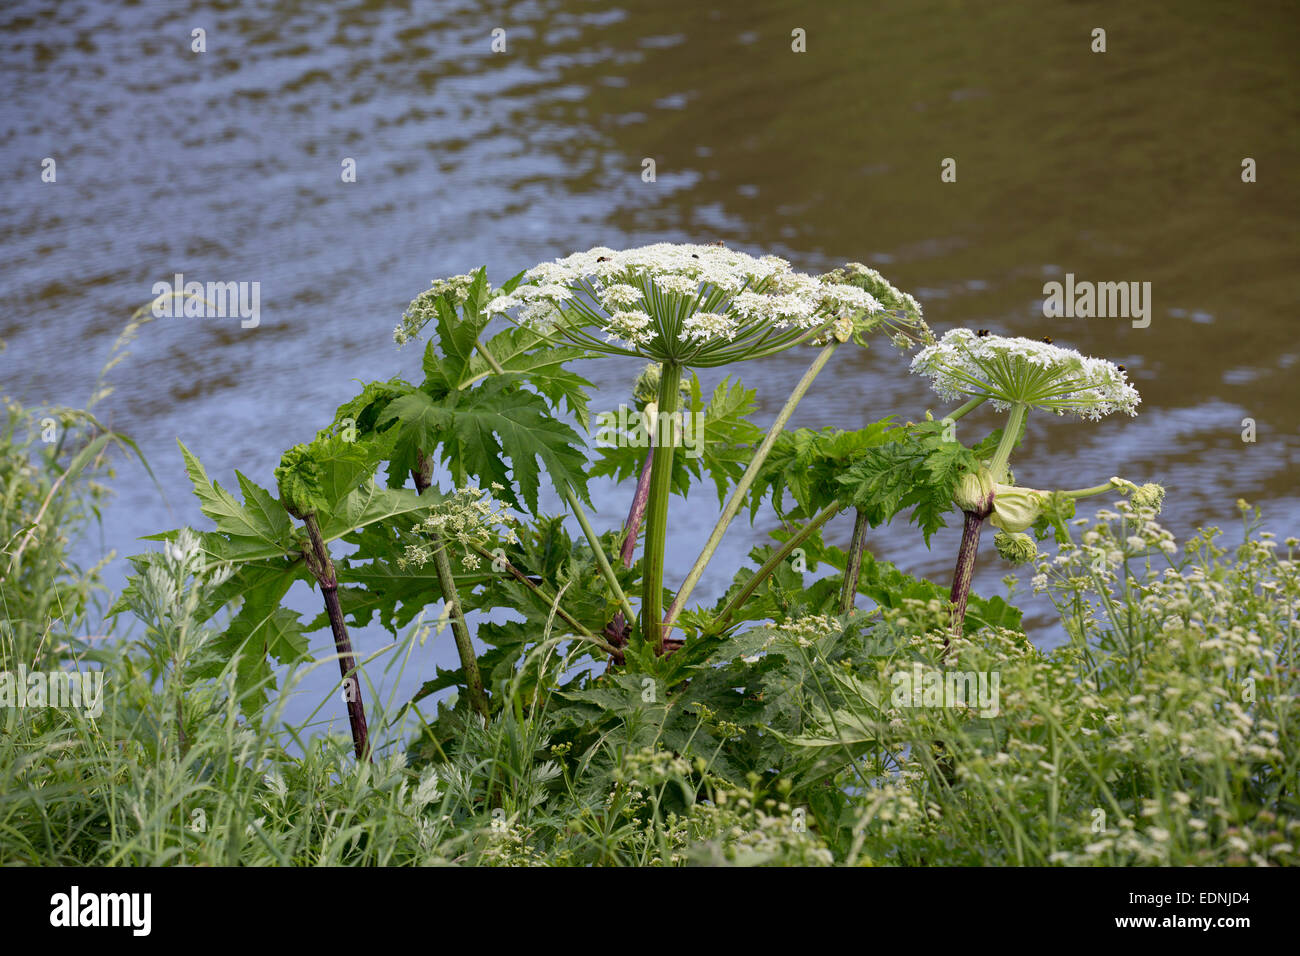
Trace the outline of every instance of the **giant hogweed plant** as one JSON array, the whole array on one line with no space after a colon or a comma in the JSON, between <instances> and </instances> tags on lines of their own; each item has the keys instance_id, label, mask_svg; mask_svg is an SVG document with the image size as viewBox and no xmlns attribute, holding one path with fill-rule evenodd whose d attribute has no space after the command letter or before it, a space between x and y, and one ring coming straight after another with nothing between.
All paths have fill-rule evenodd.
<instances>
[{"instance_id":1,"label":"giant hogweed plant","mask_svg":"<svg viewBox=\"0 0 1300 956\"><path fill-rule=\"evenodd\" d=\"M308 443L287 450L275 474L276 495L237 472L242 500L209 479L198 459L181 446L202 510L217 527L197 535L197 548L211 565L228 569L196 615L200 625L229 609L213 658L233 660L250 717L272 679L268 658L285 664L306 657L307 633L329 627L334 638L356 753L364 759L370 750L359 668L348 629L378 622L396 634L438 602L456 643L460 667L432 675L414 699L455 687L454 703L440 705L420 753L435 762L453 757L469 733L544 692L555 746L599 778L594 756L616 739L631 750L653 743L705 761L714 775L750 786L790 768L814 690L824 709L860 690L854 672L917 650L856 606L864 595L880 610L951 598L951 637L959 641L985 629L1019 627L1018 609L968 593L979 524L992 513L1009 535L1035 524L1044 537L1079 495L1135 487L1119 480L1076 493L1016 489L1006 466L1029 407L1079 410L1091 416L1137 402L1118 367L1021 340L932 335L915 300L860 263L820 276L801 275L778 257L754 257L719 246L662 244L622 251L599 248L540 265L492 289L485 269L435 283L411 303L393 336L403 347L429 330L419 383L398 378L366 383ZM898 423L891 416L853 431L784 428L838 348L867 345L873 334L918 352L913 368L932 375L942 397L965 394L970 400L942 420ZM906 574L867 550L867 531L907 511L928 540L956 504L968 523L951 592ZM656 443L620 442L593 451L578 430L590 430L589 383L573 369L597 355L626 357L633 398ZM729 376L705 399L696 370L726 367L798 348L812 352L808 368L764 431L748 420L757 394ZM781 527L712 607L687 605L731 523L744 509L775 512ZM707 477L716 487L722 512L704 548L675 590L664 580L672 494L684 495ZM629 486L629 511L621 525L597 531L587 483L611 476ZM1010 410L1007 427L968 447L955 439L955 422L987 400ZM798 779L813 789L863 756L862 743L826 749ZM283 602L290 586L300 580L320 588L323 613L306 622ZM535 665L544 634L571 642L564 673ZM848 552L823 543L822 527L846 510L856 517ZM574 541L562 515L541 511L543 475L582 532ZM700 457L683 456L681 411L703 423ZM834 572L810 582L788 560L796 550ZM1023 559L1026 544L1018 537L998 550ZM489 336L498 315L509 323Z\"/></svg>"}]
</instances>

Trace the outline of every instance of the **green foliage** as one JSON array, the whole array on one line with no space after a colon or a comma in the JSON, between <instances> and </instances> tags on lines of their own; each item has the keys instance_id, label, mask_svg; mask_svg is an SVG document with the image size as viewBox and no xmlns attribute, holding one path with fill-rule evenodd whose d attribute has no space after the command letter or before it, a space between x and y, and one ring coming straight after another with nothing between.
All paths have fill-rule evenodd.
<instances>
[{"instance_id":1,"label":"green foliage","mask_svg":"<svg viewBox=\"0 0 1300 956\"><path fill-rule=\"evenodd\" d=\"M864 457L869 450L884 444L901 440L902 431L890 425L891 419L886 419L855 431L801 429L780 434L753 487L750 499L751 518L755 516L765 496L770 494L771 503L779 515L787 518L810 517L833 502L844 497L839 478L847 468ZM795 507L786 512L784 496L787 489L794 499Z\"/></svg>"},{"instance_id":2,"label":"green foliage","mask_svg":"<svg viewBox=\"0 0 1300 956\"><path fill-rule=\"evenodd\" d=\"M693 448L681 449L674 455L671 482L671 491L685 498L691 486L707 474L715 484L720 504L747 466L762 432L746 418L756 409L755 392L726 377L716 386L706 406L698 376L692 375L686 385L682 410L683 421L699 422L692 440ZM647 454L645 429L642 424L635 435L610 426L604 437L609 446L599 448L599 456L591 467L591 477L612 477L619 481L636 480Z\"/></svg>"},{"instance_id":3,"label":"green foliage","mask_svg":"<svg viewBox=\"0 0 1300 956\"><path fill-rule=\"evenodd\" d=\"M934 532L947 525L944 516L952 510L953 493L962 476L977 469L981 461L992 454L1002 433L996 432L971 449L948 437L949 426L942 421L926 421L892 429L887 438L864 450L836 480L841 494L867 515L872 527L887 523L899 512L912 508L911 521L920 527L928 543Z\"/></svg>"},{"instance_id":4,"label":"green foliage","mask_svg":"<svg viewBox=\"0 0 1300 956\"><path fill-rule=\"evenodd\" d=\"M379 428L391 424L389 455L408 469L415 467L417 450L431 456L439 454L454 472L503 485L505 499L520 507L505 466L508 461L526 507L536 513L542 469L558 488L570 487L588 501L584 471L586 457L577 447L581 440L569 426L550 416L545 402L535 394L520 388L519 376L505 375L494 377L468 395L454 390L437 399L420 390L393 400L378 420Z\"/></svg>"},{"instance_id":5,"label":"green foliage","mask_svg":"<svg viewBox=\"0 0 1300 956\"><path fill-rule=\"evenodd\" d=\"M192 536L193 546L210 566L226 568L229 575L192 613L196 624L205 625L225 608L232 608L231 618L211 645L219 660L238 660L235 675L242 704L251 714L263 707L272 678L270 659L286 665L307 659L307 638L298 614L282 605L294 580L313 580L303 560L304 537L294 530L288 515L316 517L324 543L410 515L431 503L412 492L375 487L372 477L377 461L367 455L367 447L325 433L309 444L299 445L287 452L275 474L283 497L292 496L292 504L277 500L268 492L237 471L243 502L211 480L200 462L182 443L180 448L202 512L216 524L216 530ZM135 574L122 597L109 612L139 611L140 592L157 555L151 553L131 558ZM176 548L182 539L191 540L187 528L151 536Z\"/></svg>"},{"instance_id":6,"label":"green foliage","mask_svg":"<svg viewBox=\"0 0 1300 956\"><path fill-rule=\"evenodd\" d=\"M629 652L627 667L599 675L581 666L585 655L544 626L493 698L500 704L488 724L443 703L425 724L376 700L375 726L391 728L374 765L351 762L348 739L283 726L282 697L250 718L218 628L198 620L232 586L190 532L150 557L127 600L146 628L140 640L100 646L78 663L103 665L113 684L98 719L70 708L0 708L0 862L31 865L630 865L1295 864L1300 835L1293 604L1300 599L1299 540L1288 540L1285 556L1248 511L1243 544L1227 549L1208 531L1169 557L1170 575L1141 556L1168 552L1169 537L1148 515L1121 507L1121 514L1081 530L1065 564L1044 564L1045 586L1060 609L1068 644L1046 655L1005 625L972 630L946 669L999 674L999 713L982 717L977 708L910 706L895 697L895 675L916 668L935 674L946 613L937 599L895 593L913 586L894 568L863 572L893 602L877 614L799 615L688 644L665 660ZM563 573L572 545L553 518L513 553L520 563L546 575ZM1089 549L1123 550L1127 563L1096 575ZM399 661L430 635L421 624L408 629L392 654ZM1095 609L1101 593L1121 605L1114 616Z\"/></svg>"},{"instance_id":7,"label":"green foliage","mask_svg":"<svg viewBox=\"0 0 1300 956\"><path fill-rule=\"evenodd\" d=\"M103 481L114 474L109 453L115 443L135 451L128 439L107 430L87 412L64 408L27 408L6 397L4 422L0 429L0 672L21 664L28 667L56 666L83 643L83 623L103 598L100 565L83 570L70 553L71 546L96 518L109 493Z\"/></svg>"},{"instance_id":8,"label":"green foliage","mask_svg":"<svg viewBox=\"0 0 1300 956\"><path fill-rule=\"evenodd\" d=\"M1298 777L1294 606L1300 601L1296 538L1283 557L1246 506L1243 545L1229 552L1205 532L1182 553L1155 520L1159 494L1134 495L1075 536L1073 498L1050 493L1034 531L1057 546L1039 551L1034 586L1054 600L1067 643L1048 654L1030 644L1011 597L971 595L963 625L954 629L947 589L864 550L854 592L842 597L850 555L822 540L820 520L854 509L874 527L907 510L927 542L953 509L954 488L993 457L1001 432L967 448L948 421L782 432L762 460L755 391L725 378L706 402L697 376L689 376L684 408L703 420L701 455L675 454L670 486L681 495L708 479L724 501L781 519L712 607L684 608L661 655L622 614L641 581L640 563L623 564L624 527L573 534L562 516L540 514L543 476L584 503L592 477L613 477L632 493L646 454L628 442L592 455L571 421L588 428L588 383L569 369L588 354L514 327L487 338L488 277L484 270L436 283L411 303L396 336L402 342L431 327L421 382L366 382L311 441L287 449L274 473L278 497L236 470L237 492L220 486L182 443L180 451L209 531L180 529L151 536L163 547L131 558L134 573L109 613L139 621L137 640L94 646L77 637L100 582L67 562L68 538L98 506L109 436L88 416L62 411L65 438L52 450L35 447L33 415L11 404L0 448L4 664L100 664L115 681L102 715L0 706L0 864L572 865L793 864L1295 864ZM457 667L425 675L413 701L367 691L374 762L353 761L348 739L283 724L283 705L309 666L308 635L332 625L325 610L306 622L285 603L293 584L332 581L346 625L383 625L395 639L357 670L360 680L396 668L445 630L451 602L474 617L476 642ZM914 301L862 266L849 273L923 334ZM998 699L942 699L942 680L958 674L997 675ZM470 484L477 481L531 517L505 521ZM487 691L486 720L463 692L476 662ZM898 693L912 676L939 679L940 699ZM295 518L342 546L325 562ZM453 574L440 580L426 558L442 547ZM440 463L454 488L433 480Z\"/></svg>"}]
</instances>

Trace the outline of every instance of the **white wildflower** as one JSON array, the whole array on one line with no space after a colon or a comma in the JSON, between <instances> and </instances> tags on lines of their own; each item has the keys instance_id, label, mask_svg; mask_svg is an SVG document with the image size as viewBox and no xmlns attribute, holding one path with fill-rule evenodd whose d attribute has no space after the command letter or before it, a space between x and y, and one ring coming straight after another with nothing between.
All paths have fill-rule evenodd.
<instances>
[{"instance_id":1,"label":"white wildflower","mask_svg":"<svg viewBox=\"0 0 1300 956\"><path fill-rule=\"evenodd\" d=\"M912 361L912 371L930 378L933 389L941 396L950 400L963 396L990 397L995 408L1005 410L1016 403L1096 420L1118 410L1135 416L1140 397L1119 367L1105 360L1087 357L1076 351L1025 338L996 336L979 336L965 329L956 329L946 333L940 341L919 351Z\"/></svg>"},{"instance_id":2,"label":"white wildflower","mask_svg":"<svg viewBox=\"0 0 1300 956\"><path fill-rule=\"evenodd\" d=\"M886 312L880 294L915 327L919 322L919 307L873 272L841 271L819 278L794 272L787 261L773 256L755 257L723 246L661 243L620 251L599 247L530 268L515 291L494 297L486 306L488 313L512 315L515 322L593 352L639 356L653 361L695 367L711 367L769 354L824 336L831 328L841 342L865 327L865 317Z\"/></svg>"}]
</instances>

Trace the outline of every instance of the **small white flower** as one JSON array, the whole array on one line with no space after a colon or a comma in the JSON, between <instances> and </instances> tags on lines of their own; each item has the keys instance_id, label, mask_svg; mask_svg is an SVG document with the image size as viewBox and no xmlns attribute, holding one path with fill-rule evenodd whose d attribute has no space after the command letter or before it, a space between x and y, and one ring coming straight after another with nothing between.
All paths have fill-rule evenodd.
<instances>
[{"instance_id":1,"label":"small white flower","mask_svg":"<svg viewBox=\"0 0 1300 956\"><path fill-rule=\"evenodd\" d=\"M488 313L513 315L515 322L594 353L630 355L699 368L716 366L771 353L808 341L819 340L833 327L837 339L845 342L865 316L886 313L880 297L912 327L922 326L915 300L893 288L873 271L856 265L821 278L794 272L787 261L771 256L756 257L720 246L662 243L620 251L599 247L531 268L513 293L494 297L486 306Z\"/></svg>"}]
</instances>

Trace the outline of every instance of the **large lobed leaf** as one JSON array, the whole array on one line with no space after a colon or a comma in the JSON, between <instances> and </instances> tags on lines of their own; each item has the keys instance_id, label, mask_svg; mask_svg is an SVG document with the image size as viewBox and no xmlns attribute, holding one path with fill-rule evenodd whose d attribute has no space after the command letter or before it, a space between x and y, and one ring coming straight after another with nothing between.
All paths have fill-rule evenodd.
<instances>
[{"instance_id":1,"label":"large lobed leaf","mask_svg":"<svg viewBox=\"0 0 1300 956\"><path fill-rule=\"evenodd\" d=\"M584 500L588 500L584 471L586 462L580 437L567 425L553 417L541 396L518 387L518 376L506 375L489 378L484 385L469 392L453 391L438 399L421 390L393 400L380 417L379 424L395 423L397 443L439 458L486 483L495 482L503 486L501 498L520 508L512 486L512 476L529 511L537 513L541 470L545 470L557 489L573 488Z\"/></svg>"}]
</instances>

